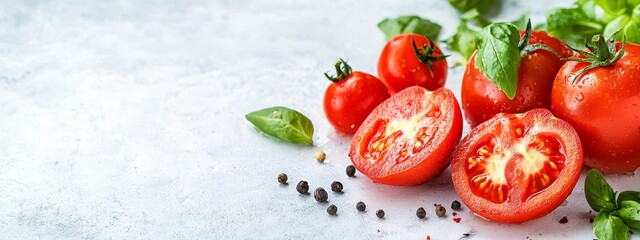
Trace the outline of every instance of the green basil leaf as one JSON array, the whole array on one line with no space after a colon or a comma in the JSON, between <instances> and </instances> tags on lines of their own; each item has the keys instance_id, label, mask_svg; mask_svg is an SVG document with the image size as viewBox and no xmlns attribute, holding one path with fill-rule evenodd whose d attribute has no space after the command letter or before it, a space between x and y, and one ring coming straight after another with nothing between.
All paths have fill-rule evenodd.
<instances>
[{"instance_id":1,"label":"green basil leaf","mask_svg":"<svg viewBox=\"0 0 640 240\"><path fill-rule=\"evenodd\" d=\"M605 25L595 18L595 5L592 0L580 0L570 8L562 8L551 10L547 15L546 30L547 28L548 33L559 38L572 47L580 48L584 48L584 39L589 38L596 34L601 34Z\"/></svg>"},{"instance_id":2,"label":"green basil leaf","mask_svg":"<svg viewBox=\"0 0 640 240\"><path fill-rule=\"evenodd\" d=\"M638 5L640 5L640 0L627 0L627 5L629 8L633 8L637 6Z\"/></svg>"},{"instance_id":3,"label":"green basil leaf","mask_svg":"<svg viewBox=\"0 0 640 240\"><path fill-rule=\"evenodd\" d=\"M626 36L627 41L635 43L640 43L640 24L637 23L633 21L629 21L625 26L622 31L624 36ZM622 35L623 34L619 34L618 36Z\"/></svg>"},{"instance_id":4,"label":"green basil leaf","mask_svg":"<svg viewBox=\"0 0 640 240\"><path fill-rule=\"evenodd\" d=\"M515 96L518 78L518 71L521 57L518 46L519 38L519 30L515 25L508 23L493 23L485 28L476 35L476 41L478 48L478 52L475 58L475 67L479 69L482 73L502 90L506 94L509 99L513 99Z\"/></svg>"},{"instance_id":5,"label":"green basil leaf","mask_svg":"<svg viewBox=\"0 0 640 240\"><path fill-rule=\"evenodd\" d=\"M472 9L476 9L480 12L483 13L490 9L491 7L495 2L495 0L449 0L449 3L454 7L461 12L465 12Z\"/></svg>"},{"instance_id":6,"label":"green basil leaf","mask_svg":"<svg viewBox=\"0 0 640 240\"><path fill-rule=\"evenodd\" d=\"M640 192L636 191L624 191L618 194L617 201L618 206L621 206L622 201L628 201L626 200L633 201L640 203Z\"/></svg>"},{"instance_id":7,"label":"green basil leaf","mask_svg":"<svg viewBox=\"0 0 640 240\"><path fill-rule=\"evenodd\" d=\"M395 19L387 18L378 23L378 27L385 35L387 40L404 33L414 33L418 34L423 35L434 41L437 40L439 35L442 28L439 24L432 22L427 19L423 19L417 16L401 16Z\"/></svg>"},{"instance_id":8,"label":"green basil leaf","mask_svg":"<svg viewBox=\"0 0 640 240\"><path fill-rule=\"evenodd\" d=\"M244 117L261 131L269 135L290 143L301 144L312 144L312 138L314 131L313 125L309 118L294 110L284 107L272 107L249 113Z\"/></svg>"},{"instance_id":9,"label":"green basil leaf","mask_svg":"<svg viewBox=\"0 0 640 240\"><path fill-rule=\"evenodd\" d=\"M616 208L615 195L614 191L611 187L606 181L600 172L592 168L587 174L585 181L585 186L584 188L586 200L592 209L597 212L604 210L608 211Z\"/></svg>"},{"instance_id":10,"label":"green basil leaf","mask_svg":"<svg viewBox=\"0 0 640 240\"><path fill-rule=\"evenodd\" d=\"M595 0L595 3L602 8L605 12L617 15L623 14L626 10L627 4L626 0Z\"/></svg>"},{"instance_id":11,"label":"green basil leaf","mask_svg":"<svg viewBox=\"0 0 640 240\"><path fill-rule=\"evenodd\" d=\"M468 60L476 49L476 45L475 38L477 31L470 28L467 24L463 23L463 24L459 25L455 34L451 37L446 40L445 41L449 49L459 53L463 57L464 61Z\"/></svg>"},{"instance_id":12,"label":"green basil leaf","mask_svg":"<svg viewBox=\"0 0 640 240\"><path fill-rule=\"evenodd\" d=\"M608 38L614 34L619 31L623 31L623 29L626 25L631 19L630 17L625 15L621 15L616 18L607 24L603 32L604 36ZM622 39L622 34L618 34L616 37L617 41Z\"/></svg>"},{"instance_id":13,"label":"green basil leaf","mask_svg":"<svg viewBox=\"0 0 640 240\"><path fill-rule=\"evenodd\" d=\"M482 16L480 12L476 9L472 9L466 12L465 12L460 16L463 23L475 23L476 26L480 26L482 28L487 26L492 23L491 22L491 21L483 17Z\"/></svg>"},{"instance_id":14,"label":"green basil leaf","mask_svg":"<svg viewBox=\"0 0 640 240\"><path fill-rule=\"evenodd\" d=\"M632 14L632 21L637 22L635 23L640 23L640 5L639 5L634 8L633 7Z\"/></svg>"},{"instance_id":15,"label":"green basil leaf","mask_svg":"<svg viewBox=\"0 0 640 240\"><path fill-rule=\"evenodd\" d=\"M596 218L594 220L593 227L594 233L598 239L603 240L627 240L629 239L627 227L625 225L622 219L616 216L611 215L607 212L604 211L597 214Z\"/></svg>"},{"instance_id":16,"label":"green basil leaf","mask_svg":"<svg viewBox=\"0 0 640 240\"><path fill-rule=\"evenodd\" d=\"M628 227L635 229L640 229L640 207L623 207L618 210L617 211L618 215ZM633 202L631 201L624 201L625 203L628 202Z\"/></svg>"}]
</instances>

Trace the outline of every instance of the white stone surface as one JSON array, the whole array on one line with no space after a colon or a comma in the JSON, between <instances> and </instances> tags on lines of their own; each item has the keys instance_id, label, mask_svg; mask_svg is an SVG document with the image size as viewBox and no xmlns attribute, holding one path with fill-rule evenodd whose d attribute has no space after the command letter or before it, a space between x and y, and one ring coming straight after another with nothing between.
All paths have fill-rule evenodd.
<instances>
[{"instance_id":1,"label":"white stone surface","mask_svg":"<svg viewBox=\"0 0 640 240\"><path fill-rule=\"evenodd\" d=\"M255 0L233 1L8 1L0 2L0 192L0 239L426 239L457 239L469 231L474 239L593 239L587 205L584 200L581 180L566 204L547 216L524 224L501 224L484 221L466 209L461 212L462 222L454 223L451 216L439 220L431 210L434 203L448 204L457 197L451 183L449 171L425 185L416 187L393 187L374 184L362 175L349 180L344 173L350 137L336 135L323 116L322 97L328 82L321 77L337 57L347 58L355 69L375 73L375 64L385 39L375 26L380 19L405 14L418 14L444 25L442 36L452 35L458 23L457 13L443 0L383 1L259 1ZM283 105L299 110L312 119L316 127L315 147L304 147L286 144L261 135L244 118L244 113L276 105ZM312 189L339 180L345 184L345 194L330 194L330 203L338 205L338 216L330 217L325 212L326 204L317 204L312 197L298 195L294 184L301 179L308 180ZM497 19L509 20L528 10L535 24L542 22L547 8L570 5L571 1L506 1ZM637 189L640 176L612 176L608 177L616 189ZM451 69L447 85L459 96L462 67ZM288 172L291 184L281 187L275 179L280 171ZM318 164L313 157L318 148L328 152L325 164ZM414 214L420 205L427 209L428 220L418 220ZM360 214L354 209L357 201L365 201L369 211ZM375 218L375 209L383 208L387 214L384 220ZM570 218L568 224L557 224L562 216Z\"/></svg>"}]
</instances>

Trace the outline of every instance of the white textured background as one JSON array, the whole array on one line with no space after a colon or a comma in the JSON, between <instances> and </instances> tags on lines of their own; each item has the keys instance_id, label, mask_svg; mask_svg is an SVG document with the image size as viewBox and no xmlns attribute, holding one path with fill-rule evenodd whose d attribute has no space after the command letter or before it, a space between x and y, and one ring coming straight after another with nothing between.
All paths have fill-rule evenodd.
<instances>
[{"instance_id":1,"label":"white textured background","mask_svg":"<svg viewBox=\"0 0 640 240\"><path fill-rule=\"evenodd\" d=\"M355 69L374 73L379 52L385 42L376 25L380 19L405 14L419 14L443 25L443 38L453 34L458 23L457 13L445 0L393 1L306 1L290 0L268 1L113 1L0 1L0 239L379 239L457 239L469 231L474 239L593 239L581 180L566 204L542 219L518 225L491 223L474 216L467 210L460 212L463 221L454 224L451 216L439 220L433 212L433 203L448 204L457 197L452 187L448 170L437 179L419 187L391 187L374 184L361 175L349 180L343 172L349 161L347 154L350 137L336 135L325 119L321 107L324 90L330 82L323 79L322 73L329 70L337 57L347 58ZM316 127L315 147L304 147L286 144L261 135L244 118L245 113L273 105L283 105L299 110L311 118ZM345 195L329 194L330 202L339 208L339 216L331 217L325 213L326 204L318 204L309 196L300 196L294 189L299 179L307 179L313 189L339 179L345 186ZM541 23L546 10L558 6L568 6L572 1L506 1L497 19L510 20L526 11L531 12L534 24ZM640 176L608 176L616 189L631 189L640 185ZM462 67L450 71L447 85L459 95ZM328 155L326 164L317 164L313 157L316 149L324 149ZM288 172L291 184L283 187L277 183L276 176L280 171ZM420 205L427 209L428 220L418 220L414 214ZM354 207L357 201L364 201L370 210L359 214ZM381 207L388 213L384 220L376 219L374 211ZM567 224L557 224L564 215L570 220Z\"/></svg>"}]
</instances>

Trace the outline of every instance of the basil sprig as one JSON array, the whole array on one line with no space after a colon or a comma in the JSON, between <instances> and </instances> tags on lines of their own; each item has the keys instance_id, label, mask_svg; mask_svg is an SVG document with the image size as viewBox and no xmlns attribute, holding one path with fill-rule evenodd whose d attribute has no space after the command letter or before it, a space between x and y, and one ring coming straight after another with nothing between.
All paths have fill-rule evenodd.
<instances>
[{"instance_id":1,"label":"basil sprig","mask_svg":"<svg viewBox=\"0 0 640 240\"><path fill-rule=\"evenodd\" d=\"M439 35L442 28L439 24L433 22L427 19L420 18L419 16L408 15L406 16L401 16L397 18L387 18L383 20L378 24L378 28L385 34L387 40L404 33L414 33L422 35L432 40L437 40Z\"/></svg>"},{"instance_id":2,"label":"basil sprig","mask_svg":"<svg viewBox=\"0 0 640 240\"><path fill-rule=\"evenodd\" d=\"M294 110L284 107L272 107L249 113L244 117L249 121L257 128L263 132L269 135L284 141L296 144L312 144L312 138L314 131L313 125L309 118L302 114Z\"/></svg>"},{"instance_id":3,"label":"basil sprig","mask_svg":"<svg viewBox=\"0 0 640 240\"><path fill-rule=\"evenodd\" d=\"M515 25L508 23L493 23L486 27L476 35L476 40L478 47L478 51L475 60L475 67L479 69L482 73L502 90L511 99L515 96L517 84L518 71L521 57L518 46L519 38L519 30Z\"/></svg>"},{"instance_id":4,"label":"basil sprig","mask_svg":"<svg viewBox=\"0 0 640 240\"><path fill-rule=\"evenodd\" d=\"M606 181L600 172L592 168L588 173L585 180L585 196L588 203L592 209L598 213L594 221L593 228L594 233L598 239L605 240L622 240L629 239L628 228L640 229L640 192L634 191L625 191L620 193L616 199L616 194L613 189Z\"/></svg>"}]
</instances>

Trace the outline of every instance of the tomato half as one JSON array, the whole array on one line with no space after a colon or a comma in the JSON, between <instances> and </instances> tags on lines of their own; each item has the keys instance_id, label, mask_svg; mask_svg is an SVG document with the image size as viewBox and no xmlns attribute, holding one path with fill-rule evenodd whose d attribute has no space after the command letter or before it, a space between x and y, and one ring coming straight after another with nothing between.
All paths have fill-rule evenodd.
<instances>
[{"instance_id":1,"label":"tomato half","mask_svg":"<svg viewBox=\"0 0 640 240\"><path fill-rule=\"evenodd\" d=\"M558 71L564 62L551 52L544 50L535 50L522 58L518 72L518 80L515 97L510 99L475 66L475 58L477 51L471 57L467 65L462 79L461 102L465 118L470 125L474 127L501 112L520 113L536 108L549 108L552 84ZM550 47L564 57L569 57L574 52L559 40L542 31L532 31L529 43L534 44L541 43ZM525 33L521 29L520 36Z\"/></svg>"},{"instance_id":2,"label":"tomato half","mask_svg":"<svg viewBox=\"0 0 640 240\"><path fill-rule=\"evenodd\" d=\"M381 53L379 58L377 67L378 75L392 94L396 93L406 88L413 86L421 86L432 91L444 86L446 79L448 69L446 60L437 44L431 41L427 37L417 34L410 33L399 35L393 38L386 44ZM413 42L415 42L415 47L419 48L420 59L417 54ZM426 46L427 49L422 48Z\"/></svg>"},{"instance_id":3,"label":"tomato half","mask_svg":"<svg viewBox=\"0 0 640 240\"><path fill-rule=\"evenodd\" d=\"M323 103L324 112L328 120L338 132L349 134L354 134L359 127L372 110L382 102L390 97L387 89L379 79L369 74L357 71L352 72L350 66L342 60L336 62L336 67L341 70L335 78L331 77L329 79L336 82L329 85L325 92Z\"/></svg>"},{"instance_id":4,"label":"tomato half","mask_svg":"<svg viewBox=\"0 0 640 240\"><path fill-rule=\"evenodd\" d=\"M474 213L492 221L503 222L523 222L544 216L561 204L572 191L579 178L582 167L582 150L579 137L574 129L566 122L553 116L548 109L535 109L521 114L501 113L474 128L461 142L455 152L451 169L454 187L461 199Z\"/></svg>"},{"instance_id":5,"label":"tomato half","mask_svg":"<svg viewBox=\"0 0 640 240\"><path fill-rule=\"evenodd\" d=\"M605 67L598 67L585 72L574 81L577 72L586 67L588 63L568 61L560 70L553 84L551 109L556 116L570 123L576 130L580 136L583 144L585 157L585 165L595 168L604 173L626 173L631 172L640 167L640 45L627 43L623 57L612 65ZM618 43L617 47L618 51L622 45Z\"/></svg>"},{"instance_id":6,"label":"tomato half","mask_svg":"<svg viewBox=\"0 0 640 240\"><path fill-rule=\"evenodd\" d=\"M414 86L401 91L382 103L370 114L356 133L352 141L349 155L355 167L375 182L393 185L415 185L423 183L436 176L450 165L450 154L461 137L462 129L462 117L457 100L449 89L441 88L432 92L420 87Z\"/></svg>"}]
</instances>

